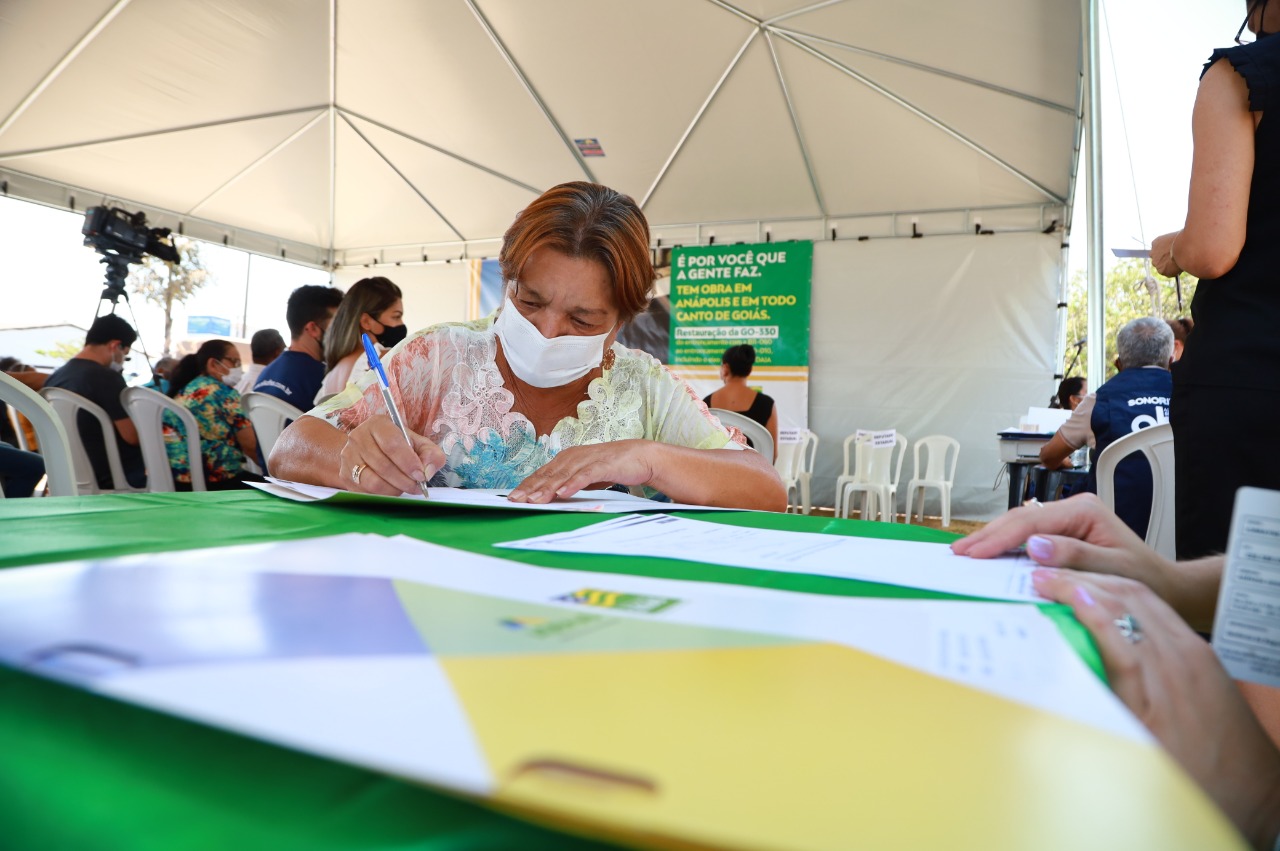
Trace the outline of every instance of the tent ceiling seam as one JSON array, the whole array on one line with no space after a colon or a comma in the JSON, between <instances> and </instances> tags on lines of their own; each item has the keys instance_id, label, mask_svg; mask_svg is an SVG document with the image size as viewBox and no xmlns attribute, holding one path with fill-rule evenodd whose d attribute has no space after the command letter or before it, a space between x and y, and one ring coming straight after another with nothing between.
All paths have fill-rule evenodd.
<instances>
[{"instance_id":1,"label":"tent ceiling seam","mask_svg":"<svg viewBox=\"0 0 1280 851\"><path fill-rule=\"evenodd\" d=\"M329 0L329 100L327 113L329 134L328 143L329 164L328 257L331 266L335 253L336 217L336 176L337 162L336 139L337 124L336 97L337 67L337 0Z\"/></svg>"},{"instance_id":2,"label":"tent ceiling seam","mask_svg":"<svg viewBox=\"0 0 1280 851\"><path fill-rule=\"evenodd\" d=\"M795 107L786 83L770 32L766 28L764 32L766 42L783 96L787 106L796 138L809 180L819 209L823 216L827 216L827 208L816 175L809 151Z\"/></svg>"},{"instance_id":3,"label":"tent ceiling seam","mask_svg":"<svg viewBox=\"0 0 1280 851\"><path fill-rule=\"evenodd\" d=\"M793 37L783 33L777 33L780 37L825 63L838 70L930 124L998 166L1055 202L1062 203L1065 199L1004 159L926 111L855 70Z\"/></svg>"},{"instance_id":4,"label":"tent ceiling seam","mask_svg":"<svg viewBox=\"0 0 1280 851\"><path fill-rule=\"evenodd\" d=\"M678 141L639 204L640 208L644 209L694 130L749 46L760 32L759 28L754 28L717 81Z\"/></svg>"},{"instance_id":5,"label":"tent ceiling seam","mask_svg":"<svg viewBox=\"0 0 1280 851\"><path fill-rule=\"evenodd\" d=\"M320 111L301 127L289 134L281 141L264 154L254 160L186 211L185 215L193 215L202 207L278 153L317 124L326 115L326 111Z\"/></svg>"},{"instance_id":6,"label":"tent ceiling seam","mask_svg":"<svg viewBox=\"0 0 1280 851\"><path fill-rule=\"evenodd\" d=\"M901 65L930 74L939 76L981 88L1067 114L1075 114L1073 107L1003 86L894 55L868 49L820 36L791 29L770 27L780 35L790 35L803 40L824 44L876 59Z\"/></svg>"},{"instance_id":7,"label":"tent ceiling seam","mask_svg":"<svg viewBox=\"0 0 1280 851\"><path fill-rule=\"evenodd\" d=\"M0 137L9 130L12 126L40 96L60 75L96 38L132 0L118 0L95 24L53 67L0 124Z\"/></svg>"},{"instance_id":8,"label":"tent ceiling seam","mask_svg":"<svg viewBox=\"0 0 1280 851\"><path fill-rule=\"evenodd\" d=\"M749 23L754 27L759 27L761 23L761 19L757 18L729 3L724 0L706 0L711 4L723 9Z\"/></svg>"},{"instance_id":9,"label":"tent ceiling seam","mask_svg":"<svg viewBox=\"0 0 1280 851\"><path fill-rule=\"evenodd\" d=\"M476 169L508 182L536 195L541 194L541 190L515 178L434 144L426 141L406 132L341 106L337 110L346 117L353 117L391 133L398 135L408 140Z\"/></svg>"},{"instance_id":10,"label":"tent ceiling seam","mask_svg":"<svg viewBox=\"0 0 1280 851\"><path fill-rule=\"evenodd\" d=\"M827 7L845 2L845 0L822 0L822 2L818 2L774 17L762 22L765 26L771 27L780 21L812 12Z\"/></svg>"},{"instance_id":11,"label":"tent ceiling seam","mask_svg":"<svg viewBox=\"0 0 1280 851\"><path fill-rule=\"evenodd\" d=\"M345 115L343 115L344 121L374 153L378 155L386 164L432 211L454 234L459 240L466 241L466 238L452 223L402 171L393 163L391 159L369 140L367 136Z\"/></svg>"},{"instance_id":12,"label":"tent ceiling seam","mask_svg":"<svg viewBox=\"0 0 1280 851\"><path fill-rule=\"evenodd\" d=\"M323 103L302 107L259 114L219 120L124 135L24 150L0 152L0 161L60 152L152 137L212 128L309 112L318 112L327 108Z\"/></svg>"},{"instance_id":13,"label":"tent ceiling seam","mask_svg":"<svg viewBox=\"0 0 1280 851\"><path fill-rule=\"evenodd\" d=\"M494 28L479 8L475 0L465 0L467 5L519 81L580 167L587 179L593 183L599 183L578 148L564 130Z\"/></svg>"}]
</instances>

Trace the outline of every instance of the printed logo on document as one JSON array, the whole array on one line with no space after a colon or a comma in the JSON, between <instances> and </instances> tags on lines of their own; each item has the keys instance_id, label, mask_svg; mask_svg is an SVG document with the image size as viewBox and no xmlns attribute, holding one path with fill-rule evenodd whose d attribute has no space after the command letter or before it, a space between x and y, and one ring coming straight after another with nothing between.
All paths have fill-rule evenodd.
<instances>
[{"instance_id":1,"label":"printed logo on document","mask_svg":"<svg viewBox=\"0 0 1280 851\"><path fill-rule=\"evenodd\" d=\"M573 614L566 617L557 618L518 616L509 617L499 620L500 625L510 630L523 633L535 639L557 639L568 640L592 633L601 628L612 625L614 619L607 619L597 615L585 614Z\"/></svg>"},{"instance_id":2,"label":"printed logo on document","mask_svg":"<svg viewBox=\"0 0 1280 851\"><path fill-rule=\"evenodd\" d=\"M587 588L553 598L554 601L602 608L650 614L655 614L673 606L680 602L679 598L634 594Z\"/></svg>"}]
</instances>

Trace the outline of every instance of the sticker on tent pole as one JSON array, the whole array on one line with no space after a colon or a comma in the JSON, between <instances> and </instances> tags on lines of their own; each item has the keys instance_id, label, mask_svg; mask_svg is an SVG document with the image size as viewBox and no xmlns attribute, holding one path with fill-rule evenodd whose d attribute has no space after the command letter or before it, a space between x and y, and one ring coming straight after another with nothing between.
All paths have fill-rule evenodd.
<instances>
[{"instance_id":1,"label":"sticker on tent pole","mask_svg":"<svg viewBox=\"0 0 1280 851\"><path fill-rule=\"evenodd\" d=\"M573 140L583 158L584 157L601 157L605 156L601 144L597 138L581 138Z\"/></svg>"},{"instance_id":2,"label":"sticker on tent pole","mask_svg":"<svg viewBox=\"0 0 1280 851\"><path fill-rule=\"evenodd\" d=\"M860 430L855 431L855 442L861 442L865 440L869 442L873 448L877 449L894 447L896 444L896 430L882 430L878 431Z\"/></svg>"}]
</instances>

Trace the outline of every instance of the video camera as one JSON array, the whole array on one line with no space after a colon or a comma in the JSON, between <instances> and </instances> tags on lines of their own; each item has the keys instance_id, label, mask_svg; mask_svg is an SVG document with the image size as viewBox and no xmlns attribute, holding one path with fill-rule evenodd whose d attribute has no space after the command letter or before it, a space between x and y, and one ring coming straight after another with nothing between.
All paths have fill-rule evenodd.
<instances>
[{"instance_id":1,"label":"video camera","mask_svg":"<svg viewBox=\"0 0 1280 851\"><path fill-rule=\"evenodd\" d=\"M143 255L150 254L171 263L179 262L180 256L177 248L168 240L171 230L167 228L148 228L144 212L129 213L120 208L96 206L86 209L82 230L85 245L93 248L102 256L101 262L107 265L106 284L101 299L109 299L114 305L122 294L127 298L125 287L129 264L142 262Z\"/></svg>"}]
</instances>

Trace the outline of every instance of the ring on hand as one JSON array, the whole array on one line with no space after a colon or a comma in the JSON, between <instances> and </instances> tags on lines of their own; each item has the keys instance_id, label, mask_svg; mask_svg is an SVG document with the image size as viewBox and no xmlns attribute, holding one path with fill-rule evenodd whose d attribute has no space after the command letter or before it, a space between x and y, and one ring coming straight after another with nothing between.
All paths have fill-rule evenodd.
<instances>
[{"instance_id":1,"label":"ring on hand","mask_svg":"<svg viewBox=\"0 0 1280 851\"><path fill-rule=\"evenodd\" d=\"M353 483L358 486L360 482L360 478L363 471L367 466L367 464L362 463L354 466L351 472L351 479Z\"/></svg>"},{"instance_id":2,"label":"ring on hand","mask_svg":"<svg viewBox=\"0 0 1280 851\"><path fill-rule=\"evenodd\" d=\"M1126 612L1119 618L1112 622L1120 632L1123 638L1130 644L1137 644L1144 638L1144 634L1137 620L1130 614Z\"/></svg>"},{"instance_id":3,"label":"ring on hand","mask_svg":"<svg viewBox=\"0 0 1280 851\"><path fill-rule=\"evenodd\" d=\"M1030 506L1041 508L1045 505L1037 498L1033 497L1026 500L1021 504L1025 507Z\"/></svg>"}]
</instances>

